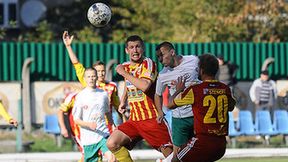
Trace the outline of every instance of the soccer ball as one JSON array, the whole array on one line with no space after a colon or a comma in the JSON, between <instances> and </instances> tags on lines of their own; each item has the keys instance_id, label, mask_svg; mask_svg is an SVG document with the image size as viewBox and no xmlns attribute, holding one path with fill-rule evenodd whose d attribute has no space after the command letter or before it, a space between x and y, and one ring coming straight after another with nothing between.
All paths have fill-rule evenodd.
<instances>
[{"instance_id":1,"label":"soccer ball","mask_svg":"<svg viewBox=\"0 0 288 162\"><path fill-rule=\"evenodd\" d=\"M111 11L110 7L103 3L93 3L95 4L91 5L89 9L88 8L87 16L90 23L96 27L102 27L106 25L107 25L111 18Z\"/></svg>"}]
</instances>

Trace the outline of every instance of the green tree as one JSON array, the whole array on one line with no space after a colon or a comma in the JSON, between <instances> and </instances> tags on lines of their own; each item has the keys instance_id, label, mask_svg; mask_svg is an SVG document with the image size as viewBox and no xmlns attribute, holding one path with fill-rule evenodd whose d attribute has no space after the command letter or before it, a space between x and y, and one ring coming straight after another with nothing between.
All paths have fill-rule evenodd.
<instances>
[{"instance_id":1,"label":"green tree","mask_svg":"<svg viewBox=\"0 0 288 162\"><path fill-rule=\"evenodd\" d=\"M106 3L112 8L112 18L109 24L102 28L93 27L88 21L86 16L88 8L95 2L94 0L78 0L67 6L58 6L48 10L45 21L42 21L35 29L22 30L18 40L39 41L47 41L60 40L64 30L68 30L76 36L76 41L87 42L123 42L128 35L137 34L144 38L148 42L158 42L166 40L174 42L210 42L225 41L229 42L242 41L266 42L287 41L288 37L288 33L287 29L288 25L287 21L288 17L288 4L283 0L267 0L263 1L255 0L232 0L156 0L109 0L97 1ZM6 34L6 38L10 37Z\"/></svg>"}]
</instances>

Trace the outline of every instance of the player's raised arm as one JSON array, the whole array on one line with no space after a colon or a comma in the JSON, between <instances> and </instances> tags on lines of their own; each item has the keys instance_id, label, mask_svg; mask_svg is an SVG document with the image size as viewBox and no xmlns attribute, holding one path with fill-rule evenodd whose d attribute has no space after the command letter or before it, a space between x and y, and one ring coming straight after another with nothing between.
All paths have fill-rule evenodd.
<instances>
[{"instance_id":1,"label":"player's raised arm","mask_svg":"<svg viewBox=\"0 0 288 162\"><path fill-rule=\"evenodd\" d=\"M69 35L68 32L69 31L64 31L63 34L62 38L69 55L70 61L71 59L72 64L78 63L79 62L77 57L72 48L71 45L73 41L74 36L73 35Z\"/></svg>"},{"instance_id":2,"label":"player's raised arm","mask_svg":"<svg viewBox=\"0 0 288 162\"><path fill-rule=\"evenodd\" d=\"M73 35L69 35L68 32L69 31L64 31L63 34L62 38L68 53L70 59L72 63L73 64L76 71L76 74L79 81L83 87L86 87L86 82L84 80L84 73L85 69L81 63L79 61L71 46L74 36Z\"/></svg>"}]
</instances>

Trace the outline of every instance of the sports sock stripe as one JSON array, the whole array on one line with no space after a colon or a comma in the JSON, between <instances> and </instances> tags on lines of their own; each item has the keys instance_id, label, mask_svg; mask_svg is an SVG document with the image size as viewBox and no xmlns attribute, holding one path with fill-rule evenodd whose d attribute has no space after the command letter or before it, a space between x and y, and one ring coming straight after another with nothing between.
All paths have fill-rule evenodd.
<instances>
[{"instance_id":1,"label":"sports sock stripe","mask_svg":"<svg viewBox=\"0 0 288 162\"><path fill-rule=\"evenodd\" d=\"M198 139L193 137L191 141L187 144L187 146L180 151L177 155L177 157L180 161L182 159L184 155L192 149L194 145L197 140Z\"/></svg>"}]
</instances>

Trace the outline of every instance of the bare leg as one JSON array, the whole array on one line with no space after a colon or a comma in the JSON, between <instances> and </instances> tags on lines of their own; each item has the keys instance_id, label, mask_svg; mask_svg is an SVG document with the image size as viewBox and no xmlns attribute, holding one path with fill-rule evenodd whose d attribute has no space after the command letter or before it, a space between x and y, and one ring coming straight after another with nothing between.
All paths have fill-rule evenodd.
<instances>
[{"instance_id":1,"label":"bare leg","mask_svg":"<svg viewBox=\"0 0 288 162\"><path fill-rule=\"evenodd\" d=\"M173 154L173 148L170 146L163 146L165 147L161 147L160 150L166 159L166 157L168 157L172 152Z\"/></svg>"},{"instance_id":2,"label":"bare leg","mask_svg":"<svg viewBox=\"0 0 288 162\"><path fill-rule=\"evenodd\" d=\"M109 150L115 155L116 159L120 162L132 162L132 159L130 155L128 150L124 147L122 147L126 144L129 144L131 141L131 139L125 134L121 131L119 130L115 130L110 136L107 141L107 143L106 143Z\"/></svg>"},{"instance_id":3,"label":"bare leg","mask_svg":"<svg viewBox=\"0 0 288 162\"><path fill-rule=\"evenodd\" d=\"M126 144L127 144L131 142L131 139L125 134L121 131L119 130L114 130L112 134L111 134L107 140L107 146L109 150L113 152L113 151L117 151L118 150L123 146Z\"/></svg>"}]
</instances>

